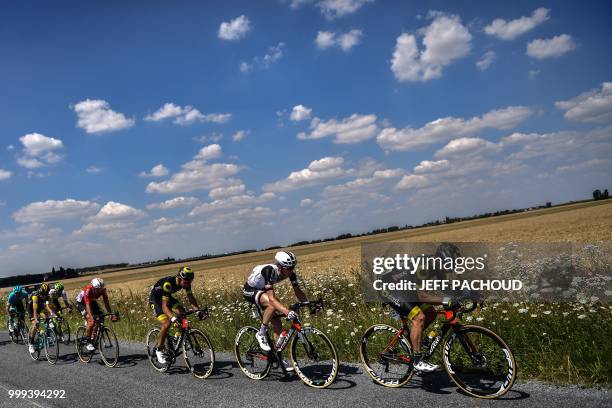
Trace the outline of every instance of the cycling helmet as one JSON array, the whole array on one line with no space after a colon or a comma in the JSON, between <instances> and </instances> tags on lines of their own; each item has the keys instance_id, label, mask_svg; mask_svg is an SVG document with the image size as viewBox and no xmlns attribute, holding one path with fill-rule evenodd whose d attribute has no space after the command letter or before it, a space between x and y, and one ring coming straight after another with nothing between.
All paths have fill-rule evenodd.
<instances>
[{"instance_id":1,"label":"cycling helmet","mask_svg":"<svg viewBox=\"0 0 612 408\"><path fill-rule=\"evenodd\" d=\"M49 285L46 283L42 283L40 286L39 291L42 293L48 293L49 291Z\"/></svg>"},{"instance_id":2,"label":"cycling helmet","mask_svg":"<svg viewBox=\"0 0 612 408\"><path fill-rule=\"evenodd\" d=\"M64 289L64 285L63 284L58 282L58 283L55 284L54 288L57 292L61 293Z\"/></svg>"},{"instance_id":3,"label":"cycling helmet","mask_svg":"<svg viewBox=\"0 0 612 408\"><path fill-rule=\"evenodd\" d=\"M179 270L178 275L180 278L188 280L193 280L194 278L194 274L191 268L184 266L186 267L181 267Z\"/></svg>"},{"instance_id":4,"label":"cycling helmet","mask_svg":"<svg viewBox=\"0 0 612 408\"><path fill-rule=\"evenodd\" d=\"M275 254L275 260L277 264L283 267L290 268L295 267L297 263L297 259L295 255L291 252L280 251Z\"/></svg>"},{"instance_id":5,"label":"cycling helmet","mask_svg":"<svg viewBox=\"0 0 612 408\"><path fill-rule=\"evenodd\" d=\"M22 291L23 290L22 286L18 285L17 285L13 288L13 292L18 293Z\"/></svg>"},{"instance_id":6,"label":"cycling helmet","mask_svg":"<svg viewBox=\"0 0 612 408\"><path fill-rule=\"evenodd\" d=\"M104 288L105 284L102 278L94 278L91 282L92 286L97 289Z\"/></svg>"}]
</instances>

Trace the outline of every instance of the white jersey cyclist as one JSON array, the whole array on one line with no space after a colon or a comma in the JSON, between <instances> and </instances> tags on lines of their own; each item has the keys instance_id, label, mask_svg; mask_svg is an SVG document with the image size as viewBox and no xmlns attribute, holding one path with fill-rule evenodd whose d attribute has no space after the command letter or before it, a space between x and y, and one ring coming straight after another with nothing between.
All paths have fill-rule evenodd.
<instances>
[{"instance_id":1,"label":"white jersey cyclist","mask_svg":"<svg viewBox=\"0 0 612 408\"><path fill-rule=\"evenodd\" d=\"M251 289L255 289L259 291L271 290L274 284L285 279L285 277L281 276L277 265L273 264L265 264L263 265L258 265L254 267L252 272L248 278L245 287L247 290L247 286ZM298 285L297 277L294 271L288 277L293 287Z\"/></svg>"}]
</instances>

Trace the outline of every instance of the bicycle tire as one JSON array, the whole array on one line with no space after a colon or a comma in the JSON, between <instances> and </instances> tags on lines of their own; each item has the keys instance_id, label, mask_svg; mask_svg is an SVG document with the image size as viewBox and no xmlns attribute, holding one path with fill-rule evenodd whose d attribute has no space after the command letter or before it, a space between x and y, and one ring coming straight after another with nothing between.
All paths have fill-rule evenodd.
<instances>
[{"instance_id":1,"label":"bicycle tire","mask_svg":"<svg viewBox=\"0 0 612 408\"><path fill-rule=\"evenodd\" d=\"M185 362L187 366L196 378L204 379L209 377L213 373L215 362L215 354L211 343L207 336L201 331L197 329L191 329L188 336L187 335L183 342L183 354ZM210 357L210 363L206 365L204 370L196 369L194 362L188 356L188 351L194 351L195 349L194 355L203 354L208 354ZM201 337L201 340L196 338Z\"/></svg>"},{"instance_id":2,"label":"bicycle tire","mask_svg":"<svg viewBox=\"0 0 612 408\"><path fill-rule=\"evenodd\" d=\"M159 363L156 356L155 349L156 342L160 332L160 328L153 328L148 331L145 341L145 343L147 350L147 355L150 363L155 370L161 372L166 372L170 368L171 364L168 362L164 364Z\"/></svg>"},{"instance_id":3,"label":"bicycle tire","mask_svg":"<svg viewBox=\"0 0 612 408\"><path fill-rule=\"evenodd\" d=\"M37 328L35 332L34 337L32 344L33 344L35 348L35 352L33 353L28 353L33 360L38 361L40 360L40 355L41 345L40 334L38 328ZM29 336L28 337L28 346L30 345Z\"/></svg>"},{"instance_id":4,"label":"bicycle tire","mask_svg":"<svg viewBox=\"0 0 612 408\"><path fill-rule=\"evenodd\" d=\"M512 351L502 338L492 331L484 327L473 325L466 325L456 332L447 337L444 348L443 357L445 369L453 382L463 391L471 396L483 399L493 399L501 397L511 389L517 377L517 365ZM498 356L494 356L499 360L504 361L508 364L508 368L501 386L494 392L489 393L478 390L471 386L465 383L466 378L461 378L457 371L459 371L459 363L454 365L452 360L453 346L456 340L460 340L459 345L464 344L461 340L462 336L466 336L469 332L485 336L492 340L494 344L500 347L501 351ZM490 364L493 362L485 358L485 363Z\"/></svg>"},{"instance_id":5,"label":"bicycle tire","mask_svg":"<svg viewBox=\"0 0 612 408\"><path fill-rule=\"evenodd\" d=\"M47 327L45 331L44 343L45 355L48 362L52 365L56 363L59 357L59 344L56 333L55 329Z\"/></svg>"},{"instance_id":6,"label":"bicycle tire","mask_svg":"<svg viewBox=\"0 0 612 408\"><path fill-rule=\"evenodd\" d=\"M301 332L294 336L291 341L291 358L294 369L299 378L307 385L314 388L326 388L332 384L335 380L339 370L339 362L337 350L329 338L321 331L313 327L304 327ZM320 356L319 352L307 349L307 347L312 346L312 341L307 337L312 334L317 337L330 349L331 367L322 374L323 378L311 378L312 374L305 371L319 371L318 366L305 368L298 362L297 352L298 348L298 344L302 344L310 360L317 361Z\"/></svg>"},{"instance_id":7,"label":"bicycle tire","mask_svg":"<svg viewBox=\"0 0 612 408\"><path fill-rule=\"evenodd\" d=\"M119 346L116 335L113 330L109 327L103 326L100 331L98 338L98 348L102 360L107 367L115 367L118 362L119 354ZM112 352L110 350L110 346L114 346ZM106 351L110 351L109 355L107 355Z\"/></svg>"},{"instance_id":8,"label":"bicycle tire","mask_svg":"<svg viewBox=\"0 0 612 408\"><path fill-rule=\"evenodd\" d=\"M268 352L261 350L255 336L258 331L255 327L249 326L245 326L238 331L235 341L235 356L238 364L242 372L249 378L257 380L261 380L267 377L270 372L272 365ZM253 368L256 361L266 362L263 369L259 371L253 370L249 370L249 361Z\"/></svg>"},{"instance_id":9,"label":"bicycle tire","mask_svg":"<svg viewBox=\"0 0 612 408\"><path fill-rule=\"evenodd\" d=\"M86 328L85 326L79 326L75 335L75 345L76 351L80 361L85 363L89 363L93 356L93 352L88 351L85 347L88 341L88 339L84 337L84 335Z\"/></svg>"}]
</instances>

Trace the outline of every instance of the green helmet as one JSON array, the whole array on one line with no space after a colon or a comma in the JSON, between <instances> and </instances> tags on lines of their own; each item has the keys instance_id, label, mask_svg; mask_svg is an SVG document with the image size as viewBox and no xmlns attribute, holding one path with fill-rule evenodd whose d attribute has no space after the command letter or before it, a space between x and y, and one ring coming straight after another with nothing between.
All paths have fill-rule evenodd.
<instances>
[{"instance_id":1,"label":"green helmet","mask_svg":"<svg viewBox=\"0 0 612 408\"><path fill-rule=\"evenodd\" d=\"M56 291L61 293L64 289L64 285L62 283L58 282L59 283L56 283L54 287Z\"/></svg>"}]
</instances>

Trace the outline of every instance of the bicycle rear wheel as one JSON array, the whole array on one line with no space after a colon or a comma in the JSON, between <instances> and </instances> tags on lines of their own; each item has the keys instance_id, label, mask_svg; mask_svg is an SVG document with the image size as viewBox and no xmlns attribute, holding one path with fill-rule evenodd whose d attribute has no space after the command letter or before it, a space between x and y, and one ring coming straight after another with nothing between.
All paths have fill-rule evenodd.
<instances>
[{"instance_id":1,"label":"bicycle rear wheel","mask_svg":"<svg viewBox=\"0 0 612 408\"><path fill-rule=\"evenodd\" d=\"M69 322L65 319L61 319L60 323L58 326L59 329L62 342L65 345L69 345L71 340L71 330Z\"/></svg>"},{"instance_id":2,"label":"bicycle rear wheel","mask_svg":"<svg viewBox=\"0 0 612 408\"><path fill-rule=\"evenodd\" d=\"M213 372L215 360L215 354L211 343L206 335L202 331L195 329L191 329L189 333L185 338L183 344L183 353L186 364L195 377L202 379L209 377Z\"/></svg>"},{"instance_id":3,"label":"bicycle rear wheel","mask_svg":"<svg viewBox=\"0 0 612 408\"><path fill-rule=\"evenodd\" d=\"M36 329L33 340L31 344L34 346L35 350L33 353L29 353L30 357L37 362L40 358L40 352L44 347L44 341L37 327ZM30 345L29 336L28 337L28 345Z\"/></svg>"},{"instance_id":4,"label":"bicycle rear wheel","mask_svg":"<svg viewBox=\"0 0 612 408\"><path fill-rule=\"evenodd\" d=\"M331 341L324 333L313 327L306 327L293 338L291 344L291 358L295 371L303 382L310 387L319 388L325 388L332 384L336 377L339 369L339 361L336 349Z\"/></svg>"},{"instance_id":5,"label":"bicycle rear wheel","mask_svg":"<svg viewBox=\"0 0 612 408\"><path fill-rule=\"evenodd\" d=\"M447 338L443 354L446 371L458 387L471 396L489 399L500 397L510 390L516 379L517 371L515 359L509 347L500 337L490 330L477 326L465 326Z\"/></svg>"},{"instance_id":6,"label":"bicycle rear wheel","mask_svg":"<svg viewBox=\"0 0 612 408\"><path fill-rule=\"evenodd\" d=\"M82 362L87 363L91 361L94 352L91 352L86 349L86 346L89 341L89 337L85 337L84 335L86 328L85 326L79 326L76 332L75 339L75 345L78 357Z\"/></svg>"},{"instance_id":7,"label":"bicycle rear wheel","mask_svg":"<svg viewBox=\"0 0 612 408\"><path fill-rule=\"evenodd\" d=\"M160 334L160 328L153 328L147 333L146 340L147 355L150 363L154 369L160 372L165 372L170 368L170 358L166 364L162 364L157 360L157 356L155 350L158 338Z\"/></svg>"},{"instance_id":8,"label":"bicycle rear wheel","mask_svg":"<svg viewBox=\"0 0 612 408\"><path fill-rule=\"evenodd\" d=\"M248 326L240 329L236 336L235 345L235 355L239 366L243 373L250 378L258 380L264 379L269 373L271 369L271 360L268 352L261 350L255 335L258 331L256 328Z\"/></svg>"},{"instance_id":9,"label":"bicycle rear wheel","mask_svg":"<svg viewBox=\"0 0 612 408\"><path fill-rule=\"evenodd\" d=\"M400 387L409 382L414 374L412 367L412 349L408 340L402 336L398 336L399 330L391 326L384 324L377 324L368 328L362 337L360 344L360 356L365 370L372 378L376 382L387 387Z\"/></svg>"},{"instance_id":10,"label":"bicycle rear wheel","mask_svg":"<svg viewBox=\"0 0 612 408\"><path fill-rule=\"evenodd\" d=\"M113 330L109 327L103 326L100 331L98 339L98 349L100 350L101 358L105 365L109 367L113 367L117 364L119 356L119 347L117 339L115 334Z\"/></svg>"},{"instance_id":11,"label":"bicycle rear wheel","mask_svg":"<svg viewBox=\"0 0 612 408\"><path fill-rule=\"evenodd\" d=\"M57 361L59 357L59 346L55 330L51 328L47 328L45 332L44 345L45 350L46 358L50 364L54 365Z\"/></svg>"}]
</instances>

